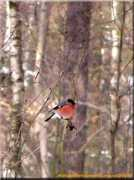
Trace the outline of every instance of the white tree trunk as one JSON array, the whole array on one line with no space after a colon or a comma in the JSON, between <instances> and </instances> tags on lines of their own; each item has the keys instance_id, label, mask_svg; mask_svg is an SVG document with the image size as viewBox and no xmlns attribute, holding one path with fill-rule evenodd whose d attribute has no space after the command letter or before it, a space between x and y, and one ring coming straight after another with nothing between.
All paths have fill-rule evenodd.
<instances>
[{"instance_id":1,"label":"white tree trunk","mask_svg":"<svg viewBox=\"0 0 134 180\"><path fill-rule=\"evenodd\" d=\"M115 151L115 141L116 139L115 124L117 120L118 113L117 104L117 86L118 80L117 82L118 74L118 69L119 53L119 41L118 30L116 24L117 26L117 22L118 16L117 17L118 7L118 2L115 0L114 0L112 6L113 4L111 11L111 16L113 21L115 21L115 25L112 30L112 40L111 61L111 70L112 78L111 76L110 86L111 88L110 93L111 109L110 108L111 114L111 134L110 138L111 144L111 173L115 173L115 160L116 156Z\"/></svg>"},{"instance_id":2,"label":"white tree trunk","mask_svg":"<svg viewBox=\"0 0 134 180\"><path fill-rule=\"evenodd\" d=\"M36 27L35 10L35 3L31 2L28 6L29 6L28 21L27 27L25 23L24 28L24 59L23 63L24 75L24 84L25 88L31 87L31 86L33 82L33 78L34 74L33 72L34 62L33 64L35 57L35 53L34 53L35 51L37 39L36 35L37 31L36 33ZM28 30L27 28L28 25Z\"/></svg>"},{"instance_id":3,"label":"white tree trunk","mask_svg":"<svg viewBox=\"0 0 134 180\"><path fill-rule=\"evenodd\" d=\"M46 36L48 25L48 18L47 14L48 8L47 3L41 2L40 5L40 12L39 21L38 38L36 54L36 58L35 67L36 76L35 91L36 97L40 93L42 86L40 83L41 75L41 68L43 59L45 52L44 53L46 41ZM49 175L48 158L47 141L47 124L44 124L45 115L42 111L38 117L37 116L36 123L36 129L39 135L40 147L41 165L41 177L45 178L49 177L50 173ZM43 97L42 95L40 101L42 105L43 103ZM38 123L43 123L44 125L43 127Z\"/></svg>"},{"instance_id":4,"label":"white tree trunk","mask_svg":"<svg viewBox=\"0 0 134 180\"><path fill-rule=\"evenodd\" d=\"M118 67L119 53L119 35L117 26L115 25L112 31L112 39L113 43L112 44L111 61L112 59L111 66L112 73L111 82L111 86L112 90L110 95L111 99L111 114L112 126L116 121L117 115L118 111L116 107L116 90L117 84L118 70L117 65ZM116 22L114 23L117 23L118 15L117 16L118 12L118 2L115 0L113 2L112 12L111 10L111 12L112 20Z\"/></svg>"},{"instance_id":5,"label":"white tree trunk","mask_svg":"<svg viewBox=\"0 0 134 180\"><path fill-rule=\"evenodd\" d=\"M115 26L113 27L112 34L112 38L113 42L112 47L112 53L111 72L112 72L110 98L111 96L111 157L112 155L111 163L112 173L115 173L116 167L116 162L115 164L116 156L115 144L116 138L116 133L118 129L119 122L121 118L121 104L120 95L121 85L120 81L122 76L121 71L122 55L123 37L124 28L125 20L125 4L124 2L120 2L120 3L114 0L113 2L112 15L112 19L115 23ZM121 8L121 9L118 8L122 7ZM121 14L120 16L118 15Z\"/></svg>"},{"instance_id":6,"label":"white tree trunk","mask_svg":"<svg viewBox=\"0 0 134 180\"><path fill-rule=\"evenodd\" d=\"M10 168L14 174L15 177L21 174L21 138L22 118L22 112L23 92L23 74L22 70L21 53L21 37L20 28L21 26L20 21L18 18L18 11L17 11L19 3L15 2L9 1L8 7L9 6L10 26L11 47L10 48L10 67L11 71L12 91L12 103L11 122L11 129L10 148L10 154L11 156L9 169Z\"/></svg>"}]
</instances>

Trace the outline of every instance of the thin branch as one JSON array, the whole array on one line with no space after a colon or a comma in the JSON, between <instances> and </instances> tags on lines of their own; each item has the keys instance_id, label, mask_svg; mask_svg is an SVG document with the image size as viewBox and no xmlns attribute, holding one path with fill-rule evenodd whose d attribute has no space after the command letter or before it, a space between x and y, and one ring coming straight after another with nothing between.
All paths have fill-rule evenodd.
<instances>
[{"instance_id":1,"label":"thin branch","mask_svg":"<svg viewBox=\"0 0 134 180\"><path fill-rule=\"evenodd\" d=\"M128 66L133 60L134 59L130 59L126 65L122 68L121 73L121 74L125 71Z\"/></svg>"},{"instance_id":2,"label":"thin branch","mask_svg":"<svg viewBox=\"0 0 134 180\"><path fill-rule=\"evenodd\" d=\"M68 151L64 153L67 154L74 154L83 152L85 149L94 138L106 128L104 126L100 128L101 129L96 130L96 132L92 134L92 135L87 138L87 141L79 150L75 151L68 152Z\"/></svg>"},{"instance_id":3,"label":"thin branch","mask_svg":"<svg viewBox=\"0 0 134 180\"><path fill-rule=\"evenodd\" d=\"M110 115L109 111L105 108L107 107L101 107L103 106L99 107L97 105L87 102L77 101L78 104L86 106L90 108L91 108L101 111L99 112L105 113L109 115Z\"/></svg>"}]
</instances>

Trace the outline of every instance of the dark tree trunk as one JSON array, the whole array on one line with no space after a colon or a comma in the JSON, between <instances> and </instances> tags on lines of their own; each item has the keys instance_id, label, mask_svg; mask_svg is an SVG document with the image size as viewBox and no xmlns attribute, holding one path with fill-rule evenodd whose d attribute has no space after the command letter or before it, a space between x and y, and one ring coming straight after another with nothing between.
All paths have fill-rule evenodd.
<instances>
[{"instance_id":1,"label":"dark tree trunk","mask_svg":"<svg viewBox=\"0 0 134 180\"><path fill-rule=\"evenodd\" d=\"M68 4L67 17L67 19L65 33L64 59L62 66L63 70L62 93L64 98L76 98L80 101L84 102L87 100L88 82L88 75L89 53L89 35L90 15L91 3L86 3L80 2L76 3L72 2ZM84 168L84 152L78 153L77 154L77 151L75 155L65 155L64 160L64 165L67 164L63 171L82 173ZM71 142L71 137L70 132L67 132L65 136L65 140L64 149L67 151L78 150L86 140L86 133L84 129L83 130L79 132L76 138L72 141ZM86 106L79 105L78 108L76 117L74 118L74 122L78 129L83 125L86 120L86 113L87 111ZM77 72L77 76L75 75Z\"/></svg>"},{"instance_id":2,"label":"dark tree trunk","mask_svg":"<svg viewBox=\"0 0 134 180\"><path fill-rule=\"evenodd\" d=\"M133 77L134 77L134 4L133 2L132 16L132 29L133 37L133 41L132 52L133 50L132 59L133 63L132 63ZM133 134L134 132L134 116L133 118ZM134 78L133 79L133 93L134 91ZM133 95L133 108L134 106L134 93ZM134 176L134 165L133 167L133 178ZM133 159L133 165L134 163L134 157ZM133 142L134 144L134 139Z\"/></svg>"}]
</instances>

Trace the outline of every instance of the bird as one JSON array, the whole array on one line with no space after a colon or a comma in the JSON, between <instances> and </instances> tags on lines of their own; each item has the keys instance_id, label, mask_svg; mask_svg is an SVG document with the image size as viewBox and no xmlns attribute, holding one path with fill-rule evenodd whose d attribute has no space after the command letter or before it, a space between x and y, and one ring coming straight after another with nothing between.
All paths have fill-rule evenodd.
<instances>
[{"instance_id":1,"label":"bird","mask_svg":"<svg viewBox=\"0 0 134 180\"><path fill-rule=\"evenodd\" d=\"M49 121L52 118L58 117L59 119L63 119L68 121L66 128L70 128L68 129L72 130L77 128L73 125L72 120L75 114L76 110L76 102L75 104L74 100L70 99L66 99L68 100L64 100L59 103L59 104L52 108L49 112L51 113L49 117L46 119L45 120L45 121Z\"/></svg>"}]
</instances>

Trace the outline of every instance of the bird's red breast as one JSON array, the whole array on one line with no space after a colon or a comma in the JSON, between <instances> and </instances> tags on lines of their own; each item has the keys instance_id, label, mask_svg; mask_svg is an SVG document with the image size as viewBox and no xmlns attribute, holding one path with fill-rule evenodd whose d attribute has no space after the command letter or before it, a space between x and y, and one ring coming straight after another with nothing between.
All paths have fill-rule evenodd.
<instances>
[{"instance_id":1,"label":"bird's red breast","mask_svg":"<svg viewBox=\"0 0 134 180\"><path fill-rule=\"evenodd\" d=\"M59 108L59 109L56 110L59 115L65 119L69 119L73 118L73 117L75 113L75 109L76 111L75 105L74 105L66 104L68 105L64 105L64 106Z\"/></svg>"}]
</instances>

